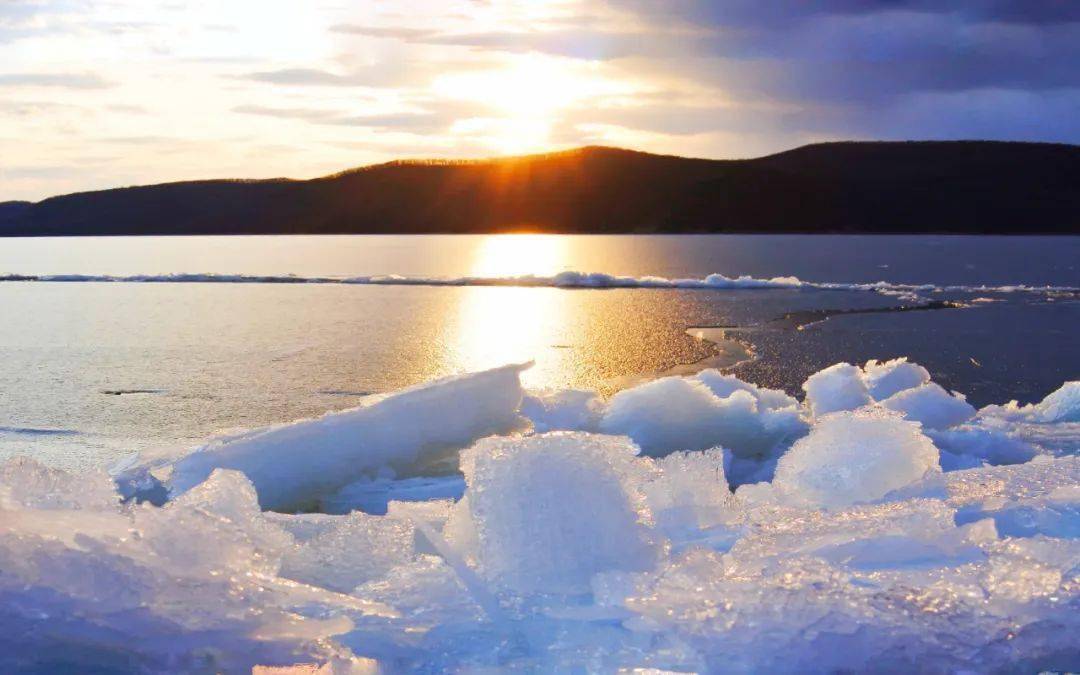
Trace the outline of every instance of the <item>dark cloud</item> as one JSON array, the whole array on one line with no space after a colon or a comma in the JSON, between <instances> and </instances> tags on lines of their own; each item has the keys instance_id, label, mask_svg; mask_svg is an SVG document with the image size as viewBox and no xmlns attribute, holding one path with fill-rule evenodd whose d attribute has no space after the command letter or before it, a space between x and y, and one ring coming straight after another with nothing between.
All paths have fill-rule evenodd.
<instances>
[{"instance_id":1,"label":"dark cloud","mask_svg":"<svg viewBox=\"0 0 1080 675\"><path fill-rule=\"evenodd\" d=\"M845 98L926 90L956 90L1001 87L1039 89L1080 85L1080 2L1008 2L1004 0L937 3L898 0L801 2L707 2L699 0L676 0L671 9L713 31L700 55L752 62L741 66L746 74L733 80L762 78L763 90ZM628 0L632 7L642 3Z\"/></svg>"},{"instance_id":2,"label":"dark cloud","mask_svg":"<svg viewBox=\"0 0 1080 675\"><path fill-rule=\"evenodd\" d=\"M1072 0L819 0L813 1L791 0L669 0L661 4L647 0L615 0L614 4L650 14L661 14L686 20L728 26L787 26L800 22L828 16L867 16L900 11L957 17L967 21L989 21L1024 24L1070 23L1080 21L1080 4Z\"/></svg>"},{"instance_id":3,"label":"dark cloud","mask_svg":"<svg viewBox=\"0 0 1080 675\"><path fill-rule=\"evenodd\" d=\"M662 4L643 0L612 0L613 6L636 13L644 25L694 27L700 37L672 40L668 30L658 30L655 41L627 55L621 65L629 73L675 79L714 91L717 98L735 104L713 110L657 104L623 111L583 111L583 117L633 128L672 134L709 131L819 137L945 138L970 137L1080 142L1076 111L1080 109L1080 3L1072 0L962 0L950 2L923 0L824 0L817 2L766 0L671 0ZM544 50L542 41L535 39L529 44Z\"/></svg>"}]
</instances>

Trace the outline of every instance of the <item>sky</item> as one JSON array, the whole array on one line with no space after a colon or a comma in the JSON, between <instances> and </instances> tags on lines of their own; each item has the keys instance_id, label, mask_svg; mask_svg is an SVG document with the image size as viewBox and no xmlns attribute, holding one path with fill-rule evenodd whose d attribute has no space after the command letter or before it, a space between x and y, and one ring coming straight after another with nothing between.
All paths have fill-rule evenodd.
<instances>
[{"instance_id":1,"label":"sky","mask_svg":"<svg viewBox=\"0 0 1080 675\"><path fill-rule=\"evenodd\" d=\"M37 200L54 194L127 185L215 177L311 177L396 158L460 158L541 152L597 144L700 157L729 158L758 156L819 140L985 138L1080 143L1080 0L365 0L0 0L0 200Z\"/></svg>"}]
</instances>

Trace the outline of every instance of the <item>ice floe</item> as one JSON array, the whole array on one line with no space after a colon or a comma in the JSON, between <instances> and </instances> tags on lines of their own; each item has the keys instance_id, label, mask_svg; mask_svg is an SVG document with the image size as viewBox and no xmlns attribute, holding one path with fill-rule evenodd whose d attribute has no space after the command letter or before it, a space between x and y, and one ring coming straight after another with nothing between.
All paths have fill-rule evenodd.
<instances>
[{"instance_id":1,"label":"ice floe","mask_svg":"<svg viewBox=\"0 0 1080 675\"><path fill-rule=\"evenodd\" d=\"M1080 669L1080 398L1074 381L1036 404L990 406L978 411L933 383L924 368L897 360L831 367L808 379L804 402L714 371L644 383L605 399L590 392L522 392L518 365L446 380L370 400L354 410L217 440L184 456L130 461L113 478L102 472L73 475L19 457L0 466L0 672L280 672L286 666L325 673L482 671L573 672L1036 672ZM161 507L134 499L153 492Z\"/></svg>"},{"instance_id":2,"label":"ice floe","mask_svg":"<svg viewBox=\"0 0 1080 675\"><path fill-rule=\"evenodd\" d=\"M254 431L217 440L173 462L167 486L172 493L180 493L202 482L216 468L234 469L243 472L256 487L263 508L282 508L301 506L315 496L331 493L383 466L415 465L447 449L456 449L486 435L512 430L523 395L518 375L528 364L503 367L461 378L450 378L381 397L360 407L314 419Z\"/></svg>"}]
</instances>

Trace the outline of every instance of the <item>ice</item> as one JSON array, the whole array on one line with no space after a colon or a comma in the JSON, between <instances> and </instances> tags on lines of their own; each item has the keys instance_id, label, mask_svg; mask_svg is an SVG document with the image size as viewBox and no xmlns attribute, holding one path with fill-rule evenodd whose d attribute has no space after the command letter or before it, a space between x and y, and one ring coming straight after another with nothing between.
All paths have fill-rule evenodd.
<instances>
[{"instance_id":1,"label":"ice","mask_svg":"<svg viewBox=\"0 0 1080 675\"><path fill-rule=\"evenodd\" d=\"M384 466L412 464L446 450L465 446L483 435L510 430L518 421L517 411L523 395L518 376L530 364L506 366L472 375L447 379L401 391L364 406L282 426L258 430L209 444L174 462L167 486L172 494L180 494L202 481L216 468L235 469L245 474L256 487L262 508L285 509L306 505Z\"/></svg>"},{"instance_id":2,"label":"ice","mask_svg":"<svg viewBox=\"0 0 1080 675\"><path fill-rule=\"evenodd\" d=\"M970 426L1010 438L1016 442L1026 444L1040 454L1057 456L1074 455L1080 453L1080 382L1070 381L1037 403L1021 406L1015 401L1002 405L992 405L981 408Z\"/></svg>"},{"instance_id":3,"label":"ice","mask_svg":"<svg viewBox=\"0 0 1080 675\"><path fill-rule=\"evenodd\" d=\"M396 567L411 562L415 552L415 536L412 524L402 520L371 515L357 511L343 516L323 515L297 517L312 519L317 517L324 520L320 525L318 533L300 542L286 551L281 563L280 575L285 578L340 592L347 593L359 585L384 576Z\"/></svg>"},{"instance_id":4,"label":"ice","mask_svg":"<svg viewBox=\"0 0 1080 675\"><path fill-rule=\"evenodd\" d=\"M598 428L605 433L626 435L633 439L647 455L661 455L680 450L699 450L718 445L718 438L728 428L723 419L729 411L737 415L751 414L756 402L752 396L743 392L740 396L720 400L705 384L690 378L666 377L617 393L611 400Z\"/></svg>"},{"instance_id":5,"label":"ice","mask_svg":"<svg viewBox=\"0 0 1080 675\"><path fill-rule=\"evenodd\" d=\"M604 403L595 392L583 390L532 391L523 398L520 412L533 423L535 431L540 432L555 430L595 430L603 413Z\"/></svg>"},{"instance_id":6,"label":"ice","mask_svg":"<svg viewBox=\"0 0 1080 675\"><path fill-rule=\"evenodd\" d=\"M102 509L119 504L119 498L105 472L92 472L88 475L76 476L63 471L46 467L26 457L15 457L0 466L0 509L26 508L31 509Z\"/></svg>"},{"instance_id":7,"label":"ice","mask_svg":"<svg viewBox=\"0 0 1080 675\"><path fill-rule=\"evenodd\" d=\"M738 391L746 391L752 395L763 409L784 409L798 406L798 401L783 391L764 388L751 383L744 382L732 375L726 375L715 369L707 369L697 374L694 378L702 382L718 397L725 398Z\"/></svg>"},{"instance_id":8,"label":"ice","mask_svg":"<svg viewBox=\"0 0 1080 675\"><path fill-rule=\"evenodd\" d=\"M725 475L723 453L715 450L700 452L680 452L669 455L657 461L657 477L644 485L643 490L657 526L670 538L677 540L691 539L708 529L731 522L736 509Z\"/></svg>"},{"instance_id":9,"label":"ice","mask_svg":"<svg viewBox=\"0 0 1080 675\"><path fill-rule=\"evenodd\" d=\"M874 399L879 401L884 400L902 391L920 386L929 383L931 378L929 372L920 365L908 362L907 358L903 357L883 362L872 360L867 362L864 367L864 377L869 393Z\"/></svg>"},{"instance_id":10,"label":"ice","mask_svg":"<svg viewBox=\"0 0 1080 675\"><path fill-rule=\"evenodd\" d=\"M853 410L873 402L861 371L858 367L845 363L840 363L820 371L809 377L803 385L807 402L814 416L821 416L831 412Z\"/></svg>"},{"instance_id":11,"label":"ice","mask_svg":"<svg viewBox=\"0 0 1080 675\"><path fill-rule=\"evenodd\" d=\"M1000 417L1013 420L1021 420L1037 423L1080 423L1080 381L1069 381L1047 396L1040 403L1019 407L1015 401L1002 406L989 406L979 412L984 415Z\"/></svg>"},{"instance_id":12,"label":"ice","mask_svg":"<svg viewBox=\"0 0 1080 675\"><path fill-rule=\"evenodd\" d=\"M1023 463L1030 460L1040 453L1032 444L1013 436L1004 431L969 425L965 425L959 428L942 430L926 430L927 434L942 452L943 469L948 470L952 468L945 465L945 461L952 461L958 465L967 464L961 468L972 468L984 463L995 465ZM945 454L953 455L950 459L946 460Z\"/></svg>"},{"instance_id":13,"label":"ice","mask_svg":"<svg viewBox=\"0 0 1080 675\"><path fill-rule=\"evenodd\" d=\"M797 441L779 461L773 485L777 493L788 503L826 508L879 499L891 491L921 480L929 473L939 470L939 453L931 440L921 433L919 425L879 411L838 412L821 418L807 436Z\"/></svg>"},{"instance_id":14,"label":"ice","mask_svg":"<svg viewBox=\"0 0 1080 675\"><path fill-rule=\"evenodd\" d=\"M1080 381L1066 382L1062 387L1049 395L1037 405L1037 420L1044 423L1080 422Z\"/></svg>"},{"instance_id":15,"label":"ice","mask_svg":"<svg viewBox=\"0 0 1080 675\"><path fill-rule=\"evenodd\" d=\"M927 429L944 429L962 424L975 416L976 412L975 408L968 404L962 395L950 394L937 384L930 383L901 391L880 402L883 407L901 413L907 419L919 422Z\"/></svg>"},{"instance_id":16,"label":"ice","mask_svg":"<svg viewBox=\"0 0 1080 675\"><path fill-rule=\"evenodd\" d=\"M1080 658L1080 425L1074 420L1072 384L1034 405L989 406L973 416L962 400L929 383L922 368L901 359L859 368L841 364L809 378L807 404L714 371L638 385L606 400L590 392L532 392L523 400L516 367L417 388L347 413L338 421L316 420L237 438L244 452L209 454L235 463L179 464L153 467L173 490L162 507L120 498L160 488L144 463L129 465L115 484L102 472L67 473L21 458L0 465L0 672L691 672L1076 672ZM292 501L342 514L263 511ZM755 471L765 482L729 487ZM464 447L459 474L452 473L456 447Z\"/></svg>"},{"instance_id":17,"label":"ice","mask_svg":"<svg viewBox=\"0 0 1080 675\"><path fill-rule=\"evenodd\" d=\"M303 661L325 663L342 651L325 640L350 630L356 618L395 615L391 608L281 579L275 575L280 556L291 540L286 532L262 520L251 485L236 472L216 472L209 480L165 508L120 506L118 497L99 499L112 489L106 476L60 476L29 461L12 460L0 474L0 490L8 495L47 474L53 487L66 483L73 492L73 498L3 502L0 512L0 672L243 672L256 664L288 665Z\"/></svg>"},{"instance_id":18,"label":"ice","mask_svg":"<svg viewBox=\"0 0 1080 675\"><path fill-rule=\"evenodd\" d=\"M1033 293L1040 294L1073 293L1080 289L1074 286L1003 285L999 286L967 285L916 284L879 281L870 283L837 281L815 282L805 281L793 276L758 278L744 275L732 277L717 273L697 278L670 278L655 276L626 276L567 270L551 276L536 275L439 277L392 274L348 277L302 276L288 274L264 275L218 273L180 273L125 275L54 274L44 275L0 275L0 282L105 283L239 283L264 284L335 284L413 286L508 286L512 287L681 289L702 290L733 290L775 288L799 288L869 292L918 301L921 293L957 292L962 293ZM975 298L975 303L987 298Z\"/></svg>"},{"instance_id":19,"label":"ice","mask_svg":"<svg viewBox=\"0 0 1080 675\"><path fill-rule=\"evenodd\" d=\"M649 455L660 456L677 451L722 447L731 451L736 458L749 461L751 468L774 459L794 440L806 432L807 426L797 402L782 392L757 388L711 370L694 377L669 377L656 380L620 392L613 396L599 425L602 433L628 435Z\"/></svg>"},{"instance_id":20,"label":"ice","mask_svg":"<svg viewBox=\"0 0 1080 675\"><path fill-rule=\"evenodd\" d=\"M333 514L342 514L357 510L372 514L381 515L386 513L389 505L393 500L419 501L445 499L459 499L465 491L464 479L458 475L448 476L419 476L397 480L389 478L363 479L345 486L333 494L320 498L319 503L321 512Z\"/></svg>"},{"instance_id":21,"label":"ice","mask_svg":"<svg viewBox=\"0 0 1080 675\"><path fill-rule=\"evenodd\" d=\"M463 454L462 464L468 486L468 509L477 533L478 559L485 576L497 584L517 591L580 592L587 590L592 574L609 569L642 569L652 561L653 549L643 522L650 518L643 498L637 490L644 467L634 460L639 449L622 439L570 432L556 432L523 439L484 439Z\"/></svg>"}]
</instances>

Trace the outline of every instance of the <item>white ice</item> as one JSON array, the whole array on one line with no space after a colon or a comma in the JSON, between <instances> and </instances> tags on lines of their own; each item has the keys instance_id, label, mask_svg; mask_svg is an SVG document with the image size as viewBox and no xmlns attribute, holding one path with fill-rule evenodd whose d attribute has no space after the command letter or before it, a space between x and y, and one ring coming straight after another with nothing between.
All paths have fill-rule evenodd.
<instances>
[{"instance_id":1,"label":"white ice","mask_svg":"<svg viewBox=\"0 0 1080 675\"><path fill-rule=\"evenodd\" d=\"M905 299L918 300L921 293L959 292L964 293L1035 293L1039 294L1072 293L1080 289L1072 286L1003 285L999 286L895 283L883 280L875 282L805 281L793 276L758 278L745 275L730 277L720 273L694 278L670 278L655 276L621 276L594 272L564 271L554 275L434 277L392 274L371 276L342 277L282 275L262 275L215 273L178 273L131 275L52 274L44 275L0 275L0 281L70 283L240 283L281 284L330 284L436 286L491 286L581 288L617 288L719 290L778 288L799 288L872 292ZM986 301L985 297L973 301Z\"/></svg>"},{"instance_id":2,"label":"white ice","mask_svg":"<svg viewBox=\"0 0 1080 675\"><path fill-rule=\"evenodd\" d=\"M448 449L460 448L483 436L511 430L519 418L517 412L523 395L518 374L530 364L507 366L467 376L450 378L395 393L353 409L329 414L322 417L254 431L213 441L172 463L165 486L175 496L195 486L220 467L242 471L255 485L261 506L270 509L304 506L321 496L329 495L380 467L413 465Z\"/></svg>"},{"instance_id":3,"label":"white ice","mask_svg":"<svg viewBox=\"0 0 1080 675\"><path fill-rule=\"evenodd\" d=\"M126 496L167 488L164 507L126 499L105 473L73 475L18 458L0 466L0 672L281 672L480 672L1062 672L1080 669L1080 408L1075 381L1036 404L990 406L973 414L962 400L932 385L921 366L894 361L828 368L807 381L805 402L713 372L646 383L606 400L588 392L533 392L523 399L516 366L414 388L357 410L220 441L172 463L133 463L119 482ZM461 475L423 473L461 447ZM341 515L263 511L273 505L352 510Z\"/></svg>"}]
</instances>

